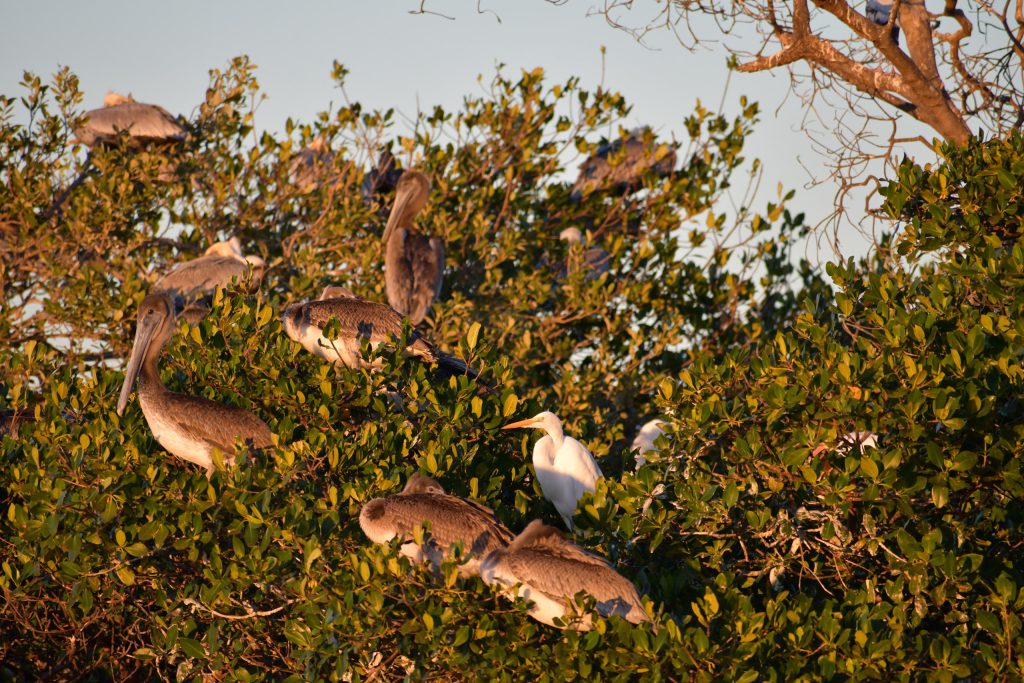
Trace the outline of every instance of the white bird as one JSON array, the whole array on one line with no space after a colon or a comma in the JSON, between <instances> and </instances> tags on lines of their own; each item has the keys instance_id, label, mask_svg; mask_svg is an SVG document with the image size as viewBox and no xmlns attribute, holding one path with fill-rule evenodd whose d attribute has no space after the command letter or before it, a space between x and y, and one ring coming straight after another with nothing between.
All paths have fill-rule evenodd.
<instances>
[{"instance_id":1,"label":"white bird","mask_svg":"<svg viewBox=\"0 0 1024 683\"><path fill-rule=\"evenodd\" d=\"M502 429L525 428L542 429L547 433L536 442L533 452L533 462L538 482L545 497L552 502L569 529L573 529L572 518L579 500L585 491L594 492L596 481L603 476L600 469L588 449L574 438L565 436L559 418L550 411L544 411L531 418L507 425Z\"/></svg>"},{"instance_id":2,"label":"white bird","mask_svg":"<svg viewBox=\"0 0 1024 683\"><path fill-rule=\"evenodd\" d=\"M652 419L641 426L632 443L631 448L638 469L646 463L645 453L659 450L655 444L657 440L664 432L663 425L666 423L660 419Z\"/></svg>"},{"instance_id":3,"label":"white bird","mask_svg":"<svg viewBox=\"0 0 1024 683\"><path fill-rule=\"evenodd\" d=\"M589 630L592 626L591 615L584 615L578 620L567 619L568 603L577 593L582 592L594 597L598 614L620 616L635 624L651 621L643 607L639 593L633 583L614 570L604 559L589 553L568 540L556 529L535 520L505 548L500 548L485 556L481 569L481 576L486 583L504 588L503 592L513 597L521 597L533 603L529 610L530 616L543 623L556 627L565 626L579 630ZM555 619L563 620L563 624L556 624Z\"/></svg>"}]
</instances>

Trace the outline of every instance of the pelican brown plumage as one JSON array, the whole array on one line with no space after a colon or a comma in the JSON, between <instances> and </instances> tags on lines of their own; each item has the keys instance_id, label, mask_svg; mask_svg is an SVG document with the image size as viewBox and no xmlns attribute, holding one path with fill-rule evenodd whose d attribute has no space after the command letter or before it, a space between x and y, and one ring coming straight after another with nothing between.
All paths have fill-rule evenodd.
<instances>
[{"instance_id":1,"label":"pelican brown plumage","mask_svg":"<svg viewBox=\"0 0 1024 683\"><path fill-rule=\"evenodd\" d=\"M91 148L100 145L110 144L116 141L120 133L124 132L133 146L142 146L149 143L164 144L179 142L185 138L185 129L179 121L166 110L157 105L136 102L132 97L110 92L105 96L103 108L92 110L85 113L83 122L73 131L79 141Z\"/></svg>"},{"instance_id":2,"label":"pelican brown plumage","mask_svg":"<svg viewBox=\"0 0 1024 683\"><path fill-rule=\"evenodd\" d=\"M199 301L212 294L219 287L225 287L235 280L248 285L248 291L255 291L259 286L266 269L266 262L258 256L243 256L238 238L233 238L211 245L201 257L177 264L173 269L156 281L151 289L152 293L169 292L185 306L184 315L191 323L204 316L207 310Z\"/></svg>"},{"instance_id":3,"label":"pelican brown plumage","mask_svg":"<svg viewBox=\"0 0 1024 683\"><path fill-rule=\"evenodd\" d=\"M581 165L578 177L571 190L571 197L577 200L599 189L613 189L617 191L631 191L639 185L645 173L653 172L661 176L667 176L673 172L676 162L676 153L674 147L664 144L655 144L650 129L645 127L630 131L626 138L603 144Z\"/></svg>"},{"instance_id":4,"label":"pelican brown plumage","mask_svg":"<svg viewBox=\"0 0 1024 683\"><path fill-rule=\"evenodd\" d=\"M336 177L333 171L334 156L326 141L322 136L318 136L298 152L289 163L288 182L302 194L308 194L322 184L333 182Z\"/></svg>"},{"instance_id":5,"label":"pelican brown plumage","mask_svg":"<svg viewBox=\"0 0 1024 683\"><path fill-rule=\"evenodd\" d=\"M139 401L146 421L158 442L173 455L204 467L209 475L213 473L213 449L221 450L225 465L234 463L235 443L241 442L252 448L265 448L272 445L271 431L263 420L247 410L223 405L202 397L170 392L159 377L159 358L162 348L174 333L175 313L175 300L168 292L149 294L140 304L137 317L138 323L132 350L117 405L117 414L122 415L137 379Z\"/></svg>"},{"instance_id":6,"label":"pelican brown plumage","mask_svg":"<svg viewBox=\"0 0 1024 683\"><path fill-rule=\"evenodd\" d=\"M464 576L479 574L481 562L485 556L508 545L514 535L499 522L489 508L469 500L446 493L437 481L417 472L410 477L402 493L372 500L364 505L359 517L360 526L369 539L376 543L387 543L396 537L405 541L400 552L415 562L429 561L436 569L455 546L461 544L459 575ZM431 541L425 548L412 540L416 529L427 524Z\"/></svg>"},{"instance_id":7,"label":"pelican brown plumage","mask_svg":"<svg viewBox=\"0 0 1024 683\"><path fill-rule=\"evenodd\" d=\"M286 334L294 341L299 343L308 351L329 361L357 369L378 367L380 363L367 364L362 357L361 344L364 339L374 348L401 335L403 328L403 316L388 305L362 299L341 288L326 288L323 294L333 297L287 306L281 316ZM416 331L411 330L406 352L423 360L436 363L448 373L466 375L472 379L477 379L477 373L462 360L442 352ZM337 339L329 340L322 335L331 318L337 319L339 325Z\"/></svg>"},{"instance_id":8,"label":"pelican brown plumage","mask_svg":"<svg viewBox=\"0 0 1024 683\"><path fill-rule=\"evenodd\" d=\"M591 616L586 614L574 621L567 602L582 591L596 599L596 611L603 616L616 615L636 624L650 621L635 585L617 572L603 559L584 550L570 541L557 529L534 519L506 548L499 548L484 558L480 572L485 582L501 587L511 597L521 597L533 603L528 612L534 619L552 626L589 630L592 626Z\"/></svg>"},{"instance_id":9,"label":"pelican brown plumage","mask_svg":"<svg viewBox=\"0 0 1024 683\"><path fill-rule=\"evenodd\" d=\"M389 148L385 147L380 153L376 166L366 173L361 188L361 193L365 203L372 207L379 196L388 194L395 190L400 179L404 173L403 169L398 167L396 161Z\"/></svg>"},{"instance_id":10,"label":"pelican brown plumage","mask_svg":"<svg viewBox=\"0 0 1024 683\"><path fill-rule=\"evenodd\" d=\"M385 246L385 282L388 302L396 310L408 317L414 325L418 325L425 317L431 306L440 293L442 287L445 251L442 239L423 235L412 228L414 218L425 205L431 186L430 181L424 173L417 171L406 171L398 182L394 203L383 234Z\"/></svg>"}]
</instances>

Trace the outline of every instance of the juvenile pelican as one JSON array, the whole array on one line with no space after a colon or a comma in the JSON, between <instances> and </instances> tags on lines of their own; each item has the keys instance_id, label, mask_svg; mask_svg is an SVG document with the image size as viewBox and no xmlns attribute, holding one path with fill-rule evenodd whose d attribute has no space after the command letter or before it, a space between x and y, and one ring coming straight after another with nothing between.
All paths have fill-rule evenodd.
<instances>
[{"instance_id":1,"label":"juvenile pelican","mask_svg":"<svg viewBox=\"0 0 1024 683\"><path fill-rule=\"evenodd\" d=\"M425 317L435 299L439 296L442 286L445 251L443 241L437 237L427 237L412 228L413 219L424 206L431 187L430 182L426 175L418 171L407 171L398 182L394 204L386 225L383 237L385 244L385 280L388 302L396 310L409 318L413 325L418 325Z\"/></svg>"},{"instance_id":2,"label":"juvenile pelican","mask_svg":"<svg viewBox=\"0 0 1024 683\"><path fill-rule=\"evenodd\" d=\"M639 593L633 583L618 573L603 559L585 551L567 539L556 529L534 519L506 548L496 550L485 557L481 569L481 575L486 583L504 588L505 593L532 601L529 613L534 619L552 626L565 626L579 630L589 630L592 626L591 615L584 615L576 623L567 619L568 601L581 591L595 598L597 612L604 616L617 615L637 624L650 621L643 607ZM562 625L555 623L555 618L570 622Z\"/></svg>"},{"instance_id":3,"label":"juvenile pelican","mask_svg":"<svg viewBox=\"0 0 1024 683\"><path fill-rule=\"evenodd\" d=\"M412 475L401 493L371 500L364 505L359 518L360 527L371 541L382 544L390 542L393 538L410 539L401 546L401 553L416 562L429 561L437 569L455 544L461 544L462 553L459 574L464 577L479 574L482 558L491 552L503 548L513 539L513 534L497 520L491 510L477 503L446 493L439 483L429 477L417 473ZM412 540L415 529L429 523L430 541L428 547L421 547Z\"/></svg>"},{"instance_id":4,"label":"juvenile pelican","mask_svg":"<svg viewBox=\"0 0 1024 683\"><path fill-rule=\"evenodd\" d=\"M179 299L186 305L184 316L193 323L205 314L207 309L198 302L214 292L217 287L226 287L234 279L243 284L251 272L248 291L255 291L259 286L266 269L266 262L258 256L243 256L238 238L234 237L226 241L215 243L206 250L204 256L178 264L153 285L152 292L167 292Z\"/></svg>"},{"instance_id":5,"label":"juvenile pelican","mask_svg":"<svg viewBox=\"0 0 1024 683\"><path fill-rule=\"evenodd\" d=\"M139 382L139 401L146 421L158 442L171 454L205 468L209 476L214 470L212 454L214 447L222 452L225 464L234 464L235 442L241 441L251 448L265 448L272 445L271 432L264 422L249 411L219 404L202 397L186 395L169 391L160 380L158 363L161 349L174 333L175 301L169 293L157 293L146 296L139 306L137 331L117 405L117 414L122 416L137 378Z\"/></svg>"},{"instance_id":6,"label":"juvenile pelican","mask_svg":"<svg viewBox=\"0 0 1024 683\"><path fill-rule=\"evenodd\" d=\"M376 166L366 173L361 189L361 193L365 203L370 207L378 197L390 193L396 189L398 182L403 174L403 169L398 168L395 160L389 148L385 147L381 151Z\"/></svg>"},{"instance_id":7,"label":"juvenile pelican","mask_svg":"<svg viewBox=\"0 0 1024 683\"><path fill-rule=\"evenodd\" d=\"M289 164L289 182L302 194L307 194L311 192L323 183L332 181L333 162L334 156L323 137L318 136L296 154Z\"/></svg>"},{"instance_id":8,"label":"juvenile pelican","mask_svg":"<svg viewBox=\"0 0 1024 683\"><path fill-rule=\"evenodd\" d=\"M585 491L594 492L597 480L603 476L591 453L578 440L565 436L559 418L550 411L544 411L531 418L507 425L502 429L525 428L542 429L547 433L536 442L533 452L533 462L538 482L545 497L552 502L569 529L573 528L572 519L577 503Z\"/></svg>"},{"instance_id":9,"label":"juvenile pelican","mask_svg":"<svg viewBox=\"0 0 1024 683\"><path fill-rule=\"evenodd\" d=\"M175 117L161 107L151 104L138 103L132 97L110 92L105 96L103 108L86 112L84 122L73 131L79 141L91 148L115 142L120 132L124 131L134 146L142 146L148 143L166 143L179 142L184 139L185 130Z\"/></svg>"},{"instance_id":10,"label":"juvenile pelican","mask_svg":"<svg viewBox=\"0 0 1024 683\"><path fill-rule=\"evenodd\" d=\"M380 363L367 364L361 356L361 344L364 339L374 348L402 334L403 316L389 306L356 297L345 288L327 287L321 296L333 297L287 306L281 317L286 334L294 341L300 343L306 350L331 362L358 369L377 367ZM464 374L475 380L478 374L462 360L441 352L413 329L405 352L429 362L435 362L445 371L454 374ZM323 329L333 317L337 319L339 327L337 340L329 340L323 336Z\"/></svg>"},{"instance_id":11,"label":"juvenile pelican","mask_svg":"<svg viewBox=\"0 0 1024 683\"><path fill-rule=\"evenodd\" d=\"M631 448L638 469L646 463L645 453L658 450L655 444L657 440L664 432L663 427L665 423L662 419L652 419L641 426L632 443Z\"/></svg>"},{"instance_id":12,"label":"juvenile pelican","mask_svg":"<svg viewBox=\"0 0 1024 683\"><path fill-rule=\"evenodd\" d=\"M580 173L571 191L571 197L577 200L599 189L613 189L621 192L630 191L638 187L644 174L650 171L662 176L671 175L676 165L676 153L673 147L663 144L654 144L650 129L645 127L630 132L626 138L603 144L580 166Z\"/></svg>"}]
</instances>

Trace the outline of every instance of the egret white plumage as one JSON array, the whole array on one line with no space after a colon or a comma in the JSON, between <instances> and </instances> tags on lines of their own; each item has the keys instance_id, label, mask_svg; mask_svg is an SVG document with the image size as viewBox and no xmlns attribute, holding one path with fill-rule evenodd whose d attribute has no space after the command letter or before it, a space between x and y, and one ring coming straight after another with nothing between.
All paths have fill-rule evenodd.
<instances>
[{"instance_id":1,"label":"egret white plumage","mask_svg":"<svg viewBox=\"0 0 1024 683\"><path fill-rule=\"evenodd\" d=\"M92 110L85 113L84 120L73 132L79 141L91 148L96 146L115 142L121 132L125 133L132 144L138 146L148 143L167 143L180 142L185 137L185 130L179 121L166 110L157 105L136 102L131 96L124 96L111 92L105 96L103 108Z\"/></svg>"},{"instance_id":2,"label":"egret white plumage","mask_svg":"<svg viewBox=\"0 0 1024 683\"><path fill-rule=\"evenodd\" d=\"M588 630L593 626L590 614L574 621L566 618L569 611L569 600L582 591L596 599L596 610L603 616L616 615L636 624L650 621L634 584L614 570L604 559L587 552L567 539L556 529L534 519L508 546L494 551L484 558L480 574L486 583L501 587L505 593L532 601L529 615L542 623L557 627L562 625L579 630ZM569 623L555 624L556 619Z\"/></svg>"},{"instance_id":3,"label":"egret white plumage","mask_svg":"<svg viewBox=\"0 0 1024 683\"><path fill-rule=\"evenodd\" d=\"M657 440L664 432L663 427L665 423L662 419L652 419L641 426L632 443L631 447L631 451L634 455L637 469L646 463L645 453L658 450L655 444Z\"/></svg>"},{"instance_id":4,"label":"egret white plumage","mask_svg":"<svg viewBox=\"0 0 1024 683\"><path fill-rule=\"evenodd\" d=\"M463 576L478 574L482 559L490 552L506 547L514 535L498 521L490 509L473 501L447 494L438 482L427 476L417 473L412 475L401 493L368 501L363 507L359 517L359 525L370 540L376 543L387 543L396 537L407 541L402 545L401 553L416 562L429 561L437 568L457 543L462 545L462 553L459 574ZM428 524L431 542L424 548L412 540L415 529Z\"/></svg>"},{"instance_id":5,"label":"egret white plumage","mask_svg":"<svg viewBox=\"0 0 1024 683\"><path fill-rule=\"evenodd\" d=\"M387 222L383 236L385 247L385 283L388 302L397 311L408 317L414 325L418 325L425 317L431 306L440 293L442 287L445 251L443 241L437 237L428 237L412 228L414 218L425 205L431 186L428 177L420 171L407 171L401 177L397 185L394 205Z\"/></svg>"},{"instance_id":6,"label":"egret white plumage","mask_svg":"<svg viewBox=\"0 0 1024 683\"><path fill-rule=\"evenodd\" d=\"M569 528L573 529L572 518L579 500L585 491L594 492L597 480L603 476L600 469L588 449L575 439L565 435L559 418L551 411L544 411L531 418L506 425L502 429L525 428L542 429L547 433L534 444L533 461L537 479L544 495L555 507Z\"/></svg>"}]
</instances>

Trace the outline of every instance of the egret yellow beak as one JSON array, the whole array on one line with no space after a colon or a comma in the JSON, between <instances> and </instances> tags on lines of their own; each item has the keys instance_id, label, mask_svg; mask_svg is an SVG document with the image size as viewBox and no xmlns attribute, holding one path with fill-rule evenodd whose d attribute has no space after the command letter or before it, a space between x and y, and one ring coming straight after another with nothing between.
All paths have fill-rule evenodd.
<instances>
[{"instance_id":1,"label":"egret yellow beak","mask_svg":"<svg viewBox=\"0 0 1024 683\"><path fill-rule=\"evenodd\" d=\"M509 424L502 427L503 431L504 429L525 428L532 427L536 424L537 420L534 418L529 418L524 420Z\"/></svg>"}]
</instances>

